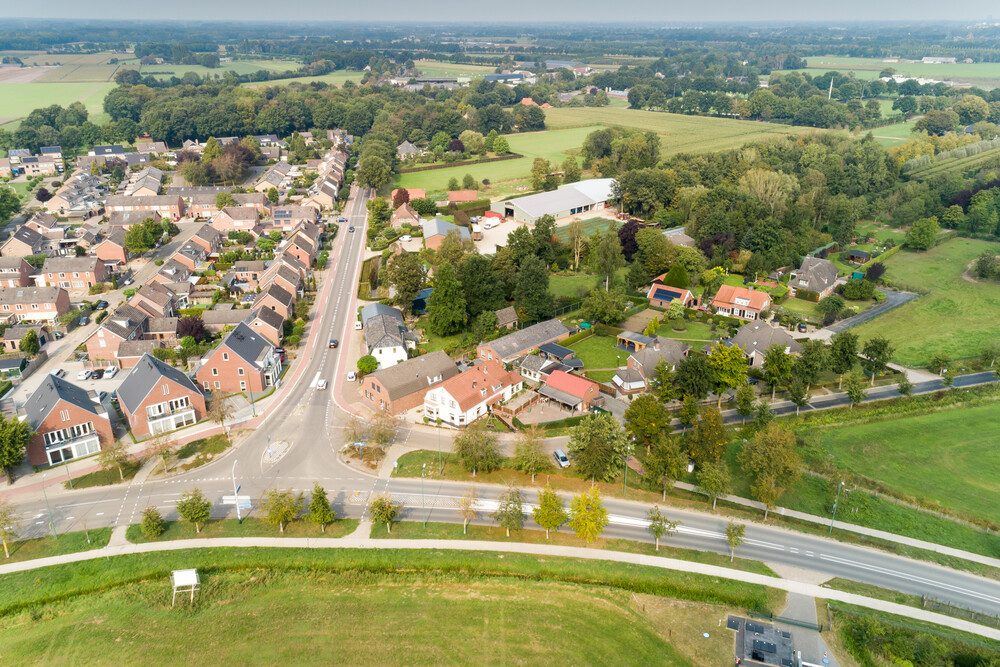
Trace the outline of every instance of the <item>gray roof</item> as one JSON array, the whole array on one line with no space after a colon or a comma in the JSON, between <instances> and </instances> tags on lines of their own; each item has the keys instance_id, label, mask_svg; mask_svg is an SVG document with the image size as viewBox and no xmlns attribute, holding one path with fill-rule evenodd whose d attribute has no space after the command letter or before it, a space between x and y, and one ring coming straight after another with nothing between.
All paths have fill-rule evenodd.
<instances>
[{"instance_id":1,"label":"gray roof","mask_svg":"<svg viewBox=\"0 0 1000 667\"><path fill-rule=\"evenodd\" d=\"M250 364L260 366L260 360L273 350L273 345L267 339L255 332L242 321L227 334L220 345L210 352L206 360L211 359L221 349L225 347Z\"/></svg>"},{"instance_id":2,"label":"gray roof","mask_svg":"<svg viewBox=\"0 0 1000 667\"><path fill-rule=\"evenodd\" d=\"M233 272L263 272L267 267L267 263L263 260L238 260L232 267Z\"/></svg>"},{"instance_id":3,"label":"gray roof","mask_svg":"<svg viewBox=\"0 0 1000 667\"><path fill-rule=\"evenodd\" d=\"M39 425L55 407L60 399L65 401L98 416L106 416L106 412L100 403L96 402L89 391L70 382L47 373L41 384L31 395L27 400L24 407L28 422L33 429L37 429Z\"/></svg>"},{"instance_id":4,"label":"gray roof","mask_svg":"<svg viewBox=\"0 0 1000 667\"><path fill-rule=\"evenodd\" d=\"M834 264L829 260L808 256L803 259L802 264L791 283L792 288L809 290L819 293L833 285L837 281L838 270Z\"/></svg>"},{"instance_id":5,"label":"gray roof","mask_svg":"<svg viewBox=\"0 0 1000 667\"><path fill-rule=\"evenodd\" d=\"M402 324L404 320L402 313L397 308L380 303L371 303L362 307L360 312L361 316L361 320L363 325L371 318L381 315L392 317L396 319Z\"/></svg>"},{"instance_id":6,"label":"gray roof","mask_svg":"<svg viewBox=\"0 0 1000 667\"><path fill-rule=\"evenodd\" d=\"M99 258L92 256L84 256L80 257L72 256L47 257L41 269L42 272L50 272L54 273L65 272L93 272L101 262Z\"/></svg>"},{"instance_id":7,"label":"gray roof","mask_svg":"<svg viewBox=\"0 0 1000 667\"><path fill-rule=\"evenodd\" d=\"M570 333L570 329L556 319L540 322L487 343L504 360L531 351L543 343L553 341L562 336Z\"/></svg>"},{"instance_id":8,"label":"gray roof","mask_svg":"<svg viewBox=\"0 0 1000 667\"><path fill-rule=\"evenodd\" d=\"M552 361L539 355L528 354L530 355L525 356L520 365L520 368L530 372L540 372L548 364Z\"/></svg>"},{"instance_id":9,"label":"gray roof","mask_svg":"<svg viewBox=\"0 0 1000 667\"><path fill-rule=\"evenodd\" d=\"M203 324L208 325L221 325L236 324L244 321L255 312L247 309L239 309L228 308L224 309L218 309L204 310L201 315ZM266 310L262 308L258 310Z\"/></svg>"},{"instance_id":10,"label":"gray roof","mask_svg":"<svg viewBox=\"0 0 1000 667\"><path fill-rule=\"evenodd\" d=\"M369 351L376 348L397 347L404 347L402 332L403 326L402 322L388 315L377 315L367 320L364 324L364 331L365 341Z\"/></svg>"},{"instance_id":11,"label":"gray roof","mask_svg":"<svg viewBox=\"0 0 1000 667\"><path fill-rule=\"evenodd\" d=\"M116 355L117 359L140 357L148 353L152 353L152 350L163 347L161 341L149 340L131 340L121 342L117 350Z\"/></svg>"},{"instance_id":12,"label":"gray roof","mask_svg":"<svg viewBox=\"0 0 1000 667\"><path fill-rule=\"evenodd\" d=\"M457 230L463 239L472 239L468 228L459 226L438 218L431 218L422 222L423 236L425 239L433 237L438 235L445 236L452 230Z\"/></svg>"},{"instance_id":13,"label":"gray roof","mask_svg":"<svg viewBox=\"0 0 1000 667\"><path fill-rule=\"evenodd\" d=\"M179 318L175 317L155 317L149 319L148 331L151 333L176 333Z\"/></svg>"},{"instance_id":14,"label":"gray roof","mask_svg":"<svg viewBox=\"0 0 1000 667\"><path fill-rule=\"evenodd\" d=\"M3 339L10 341L19 341L32 330L39 336L43 335L44 327L39 324L23 324L9 327L3 332Z\"/></svg>"},{"instance_id":15,"label":"gray roof","mask_svg":"<svg viewBox=\"0 0 1000 667\"><path fill-rule=\"evenodd\" d=\"M614 377L619 380L621 384L644 382L645 380L641 372L636 369L628 368L618 368Z\"/></svg>"},{"instance_id":16,"label":"gray roof","mask_svg":"<svg viewBox=\"0 0 1000 667\"><path fill-rule=\"evenodd\" d=\"M759 321L752 321L742 326L734 337L730 339L731 344L739 345L747 355L755 350L762 355L774 344L786 349L790 353L799 353L802 349L801 345L783 328L773 327Z\"/></svg>"},{"instance_id":17,"label":"gray roof","mask_svg":"<svg viewBox=\"0 0 1000 667\"><path fill-rule=\"evenodd\" d=\"M504 326L518 321L517 313L513 305L505 308L495 311L498 326Z\"/></svg>"},{"instance_id":18,"label":"gray roof","mask_svg":"<svg viewBox=\"0 0 1000 667\"><path fill-rule=\"evenodd\" d=\"M136 329L140 328L150 319L145 313L127 303L120 306L101 323L101 327L121 338L127 339L134 333Z\"/></svg>"},{"instance_id":19,"label":"gray roof","mask_svg":"<svg viewBox=\"0 0 1000 667\"><path fill-rule=\"evenodd\" d=\"M458 375L459 371L453 360L443 351L437 351L413 358L390 367L378 370L373 375L386 389L390 400L396 400L420 390L427 389L433 385Z\"/></svg>"},{"instance_id":20,"label":"gray roof","mask_svg":"<svg viewBox=\"0 0 1000 667\"><path fill-rule=\"evenodd\" d=\"M640 344L649 345L656 343L657 337L649 336L626 330L617 334L617 337Z\"/></svg>"},{"instance_id":21,"label":"gray roof","mask_svg":"<svg viewBox=\"0 0 1000 667\"><path fill-rule=\"evenodd\" d=\"M637 361L647 375L653 372L660 360L665 360L672 365L676 365L690 348L688 345L672 339L657 336L656 341L642 350L630 354Z\"/></svg>"},{"instance_id":22,"label":"gray roof","mask_svg":"<svg viewBox=\"0 0 1000 667\"><path fill-rule=\"evenodd\" d=\"M130 413L134 413L160 379L164 377L195 393L199 393L198 388L186 374L147 353L136 364L116 392L120 402L126 406Z\"/></svg>"},{"instance_id":23,"label":"gray roof","mask_svg":"<svg viewBox=\"0 0 1000 667\"><path fill-rule=\"evenodd\" d=\"M139 196L119 195L115 195L108 197L106 203L108 207L116 206L123 207L144 205L142 206L158 205L177 206L181 199L177 194L169 195L143 195Z\"/></svg>"},{"instance_id":24,"label":"gray roof","mask_svg":"<svg viewBox=\"0 0 1000 667\"><path fill-rule=\"evenodd\" d=\"M33 248L37 248L41 243L43 238L41 234L32 228L23 225L16 229L10 239L16 239L28 245Z\"/></svg>"},{"instance_id":25,"label":"gray roof","mask_svg":"<svg viewBox=\"0 0 1000 667\"><path fill-rule=\"evenodd\" d=\"M696 240L687 234L686 235L685 228L682 227L664 231L663 234L669 241L675 245L680 245L690 247L695 247L697 244Z\"/></svg>"},{"instance_id":26,"label":"gray roof","mask_svg":"<svg viewBox=\"0 0 1000 667\"><path fill-rule=\"evenodd\" d=\"M316 220L319 216L318 212L313 206L285 206L272 212L275 220L279 219L298 220Z\"/></svg>"},{"instance_id":27,"label":"gray roof","mask_svg":"<svg viewBox=\"0 0 1000 667\"><path fill-rule=\"evenodd\" d=\"M554 400L562 404L574 407L580 405L583 401L582 397L578 397L562 390L544 383L538 390L538 394Z\"/></svg>"},{"instance_id":28,"label":"gray roof","mask_svg":"<svg viewBox=\"0 0 1000 667\"><path fill-rule=\"evenodd\" d=\"M0 304L9 303L7 304L56 303L60 292L66 292L63 288L48 286L46 287L16 287L0 288Z\"/></svg>"},{"instance_id":29,"label":"gray roof","mask_svg":"<svg viewBox=\"0 0 1000 667\"><path fill-rule=\"evenodd\" d=\"M276 284L272 283L266 289L262 291L254 301L254 305L263 300L264 297L269 295L280 302L289 306L293 305L295 300L293 295Z\"/></svg>"},{"instance_id":30,"label":"gray roof","mask_svg":"<svg viewBox=\"0 0 1000 667\"><path fill-rule=\"evenodd\" d=\"M249 321L253 319L259 319L269 326L280 332L283 330L284 319L277 312L270 309L262 307L252 311L252 316L243 321Z\"/></svg>"},{"instance_id":31,"label":"gray roof","mask_svg":"<svg viewBox=\"0 0 1000 667\"><path fill-rule=\"evenodd\" d=\"M109 225L114 226L119 226L134 225L142 223L146 219L151 218L156 220L161 217L159 213L155 211L115 211L110 213L109 220Z\"/></svg>"},{"instance_id":32,"label":"gray roof","mask_svg":"<svg viewBox=\"0 0 1000 667\"><path fill-rule=\"evenodd\" d=\"M505 201L519 208L533 218L540 217L547 214L554 214L585 206L591 206L611 198L611 185L614 179L591 179L591 181L585 181L562 187L556 190L536 194Z\"/></svg>"},{"instance_id":33,"label":"gray roof","mask_svg":"<svg viewBox=\"0 0 1000 667\"><path fill-rule=\"evenodd\" d=\"M16 256L6 257L0 256L0 271L8 271L19 272L23 262L27 261L22 257Z\"/></svg>"}]
</instances>

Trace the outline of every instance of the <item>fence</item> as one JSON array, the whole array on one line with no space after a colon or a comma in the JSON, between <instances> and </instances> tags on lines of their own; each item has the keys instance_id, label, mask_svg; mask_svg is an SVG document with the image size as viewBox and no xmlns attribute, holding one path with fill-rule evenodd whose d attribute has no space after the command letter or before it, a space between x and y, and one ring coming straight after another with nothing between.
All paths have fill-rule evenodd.
<instances>
[{"instance_id":1,"label":"fence","mask_svg":"<svg viewBox=\"0 0 1000 667\"><path fill-rule=\"evenodd\" d=\"M14 385L18 385L30 376L38 368L48 360L48 354L44 351L40 351L27 365L18 376L9 378Z\"/></svg>"}]
</instances>

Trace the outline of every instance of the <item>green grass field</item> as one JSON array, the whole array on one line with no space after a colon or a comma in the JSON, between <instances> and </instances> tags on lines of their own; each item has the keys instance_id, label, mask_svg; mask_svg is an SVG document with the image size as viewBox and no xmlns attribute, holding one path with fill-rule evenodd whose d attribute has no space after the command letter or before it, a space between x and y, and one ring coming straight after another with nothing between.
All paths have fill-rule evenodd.
<instances>
[{"instance_id":1,"label":"green grass field","mask_svg":"<svg viewBox=\"0 0 1000 667\"><path fill-rule=\"evenodd\" d=\"M40 83L91 82L103 82L110 81L120 66L107 64L67 64L50 71L35 80Z\"/></svg>"},{"instance_id":2,"label":"green grass field","mask_svg":"<svg viewBox=\"0 0 1000 667\"><path fill-rule=\"evenodd\" d=\"M798 71L807 71L814 76L829 71L854 72L858 79L872 80L884 69L891 68L898 74L915 77L933 78L939 80L952 79L991 88L1000 85L1000 63L986 63L926 64L919 62L885 62L880 58L847 57L833 56L821 56L819 57L806 57L807 69Z\"/></svg>"},{"instance_id":3,"label":"green grass field","mask_svg":"<svg viewBox=\"0 0 1000 667\"><path fill-rule=\"evenodd\" d=\"M630 353L615 348L616 341L615 337L592 335L568 346L576 352L576 357L583 361L585 369L613 369L624 365Z\"/></svg>"},{"instance_id":4,"label":"green grass field","mask_svg":"<svg viewBox=\"0 0 1000 667\"><path fill-rule=\"evenodd\" d=\"M912 131L915 120L908 121L864 131L861 135L871 132L880 145L887 148L905 143L914 137Z\"/></svg>"},{"instance_id":5,"label":"green grass field","mask_svg":"<svg viewBox=\"0 0 1000 667\"><path fill-rule=\"evenodd\" d=\"M970 516L996 521L1000 497L1000 454L994 445L1000 429L1000 411L996 405L984 405L882 421L870 424L845 426L824 430L821 437L821 447L832 465L851 473L875 480L904 494L932 502Z\"/></svg>"},{"instance_id":6,"label":"green grass field","mask_svg":"<svg viewBox=\"0 0 1000 667\"><path fill-rule=\"evenodd\" d=\"M935 354L944 354L953 359L966 359L976 357L985 343L996 338L998 317L1000 310L1000 286L989 283L971 283L963 280L962 275L969 263L986 250L1000 254L1000 244L957 238L926 252L900 252L885 260L888 278L900 285L928 289L930 293L854 329L863 341L879 333L888 337L896 347L895 360L905 365L926 366Z\"/></svg>"},{"instance_id":7,"label":"green grass field","mask_svg":"<svg viewBox=\"0 0 1000 667\"><path fill-rule=\"evenodd\" d=\"M606 218L591 218L582 221L581 223L585 236L588 237L596 231L602 232L606 230L612 221ZM569 241L569 224L555 229L554 235L565 243Z\"/></svg>"},{"instance_id":8,"label":"green grass field","mask_svg":"<svg viewBox=\"0 0 1000 667\"><path fill-rule=\"evenodd\" d=\"M81 101L90 113L90 121L103 122L95 119L95 115L103 115L103 100L108 91L115 87L114 82L99 82L29 83L0 84L0 122L6 122L24 117L34 109L55 104L66 106L76 101Z\"/></svg>"},{"instance_id":9,"label":"green grass field","mask_svg":"<svg viewBox=\"0 0 1000 667\"><path fill-rule=\"evenodd\" d=\"M430 60L416 60L415 65L419 72L421 77L461 77L480 78L495 71L494 67L480 65L447 63Z\"/></svg>"},{"instance_id":10,"label":"green grass field","mask_svg":"<svg viewBox=\"0 0 1000 667\"><path fill-rule=\"evenodd\" d=\"M239 60L220 64L218 68L207 68L200 65L167 64L155 65L142 65L136 60L122 62L124 66L138 69L144 76L152 74L158 78L182 77L186 72L193 72L201 76L223 75L228 70L240 75L246 75L262 70L273 72L280 72L291 71L301 66L300 62L292 60L277 59L271 60L257 59Z\"/></svg>"},{"instance_id":11,"label":"green grass field","mask_svg":"<svg viewBox=\"0 0 1000 667\"><path fill-rule=\"evenodd\" d=\"M364 73L359 71L345 70L337 70L324 75L298 78L277 79L272 81L247 83L242 85L250 87L261 87L279 85L287 85L295 83L307 84L317 82L325 83L335 86L340 86L349 80L359 84Z\"/></svg>"}]
</instances>

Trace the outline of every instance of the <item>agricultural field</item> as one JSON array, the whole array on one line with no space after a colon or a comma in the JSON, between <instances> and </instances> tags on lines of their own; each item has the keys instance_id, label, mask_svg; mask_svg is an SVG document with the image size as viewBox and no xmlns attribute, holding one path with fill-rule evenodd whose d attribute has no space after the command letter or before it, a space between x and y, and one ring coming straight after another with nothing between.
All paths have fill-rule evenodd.
<instances>
[{"instance_id":1,"label":"agricultural field","mask_svg":"<svg viewBox=\"0 0 1000 667\"><path fill-rule=\"evenodd\" d=\"M1000 86L1000 63L986 63L926 64L919 62L904 62L890 63L878 58L825 56L807 58L807 69L798 71L808 71L814 75L829 71L853 72L858 79L872 80L884 69L891 68L898 74L907 76L966 82L988 88Z\"/></svg>"},{"instance_id":2,"label":"agricultural field","mask_svg":"<svg viewBox=\"0 0 1000 667\"><path fill-rule=\"evenodd\" d=\"M903 365L926 366L935 355L942 354L956 360L976 357L985 343L997 337L997 314L1000 310L1000 285L962 279L967 266L986 250L1000 255L1000 244L968 239L956 238L926 252L900 252L885 260L887 279L903 287L927 289L930 293L854 329L863 341L877 334L887 336L896 347L895 360Z\"/></svg>"},{"instance_id":3,"label":"agricultural field","mask_svg":"<svg viewBox=\"0 0 1000 667\"><path fill-rule=\"evenodd\" d=\"M439 61L429 60L418 60L414 63L421 77L456 77L481 78L487 74L491 74L495 72L496 68L482 65L447 63Z\"/></svg>"},{"instance_id":4,"label":"agricultural field","mask_svg":"<svg viewBox=\"0 0 1000 667\"><path fill-rule=\"evenodd\" d=\"M202 77L207 76L221 75L228 71L232 71L239 75L246 75L262 70L273 72L282 72L295 70L302 65L297 61L280 59L268 60L236 60L232 62L220 64L218 68L208 68L198 65L165 64L155 65L140 65L138 60L124 61L123 66L139 70L144 76L152 74L158 78L182 77L189 72L193 72Z\"/></svg>"},{"instance_id":5,"label":"agricultural field","mask_svg":"<svg viewBox=\"0 0 1000 667\"><path fill-rule=\"evenodd\" d=\"M888 148L905 143L914 137L912 130L915 120L903 122L863 131L862 136L870 131L881 146Z\"/></svg>"},{"instance_id":6,"label":"agricultural field","mask_svg":"<svg viewBox=\"0 0 1000 667\"><path fill-rule=\"evenodd\" d=\"M22 83L0 84L0 123L6 123L22 118L36 108L57 104L66 106L76 101L81 101L90 113L90 119L95 122L103 122L100 115L96 120L94 115L103 114L103 102L105 95L116 85L111 82L65 82L63 83Z\"/></svg>"},{"instance_id":7,"label":"agricultural field","mask_svg":"<svg viewBox=\"0 0 1000 667\"><path fill-rule=\"evenodd\" d=\"M707 152L737 148L748 142L776 136L821 130L776 124L720 118L675 114L623 108L601 107L582 108L565 107L546 110L546 124L551 130L575 127L612 126L622 126L642 131L655 130L661 137L661 152L665 156L683 152Z\"/></svg>"},{"instance_id":8,"label":"agricultural field","mask_svg":"<svg viewBox=\"0 0 1000 667\"><path fill-rule=\"evenodd\" d=\"M287 85L295 83L307 84L314 83L324 83L334 86L341 86L348 80L359 83L365 72L348 70L337 70L324 75L295 78L278 79L265 82L254 82L242 84L249 87L259 87L281 85Z\"/></svg>"},{"instance_id":9,"label":"agricultural field","mask_svg":"<svg viewBox=\"0 0 1000 667\"><path fill-rule=\"evenodd\" d=\"M606 230L611 222L608 218L595 217L581 221L581 225L585 237L588 237L595 232L602 232ZM556 227L554 234L558 239L564 243L569 243L569 225Z\"/></svg>"},{"instance_id":10,"label":"agricultural field","mask_svg":"<svg viewBox=\"0 0 1000 667\"><path fill-rule=\"evenodd\" d=\"M1000 149L991 149L978 154L966 157L938 159L925 167L906 172L906 176L911 179L922 180L939 176L960 176L967 177L975 175L979 170L996 166L1000 161Z\"/></svg>"},{"instance_id":11,"label":"agricultural field","mask_svg":"<svg viewBox=\"0 0 1000 667\"><path fill-rule=\"evenodd\" d=\"M997 521L996 509L1000 504L1000 456L995 447L996 434L1000 432L1000 412L994 404L966 407L857 425L840 426L821 431L820 448L826 461L837 468L878 482L900 493L935 503L970 517Z\"/></svg>"}]
</instances>

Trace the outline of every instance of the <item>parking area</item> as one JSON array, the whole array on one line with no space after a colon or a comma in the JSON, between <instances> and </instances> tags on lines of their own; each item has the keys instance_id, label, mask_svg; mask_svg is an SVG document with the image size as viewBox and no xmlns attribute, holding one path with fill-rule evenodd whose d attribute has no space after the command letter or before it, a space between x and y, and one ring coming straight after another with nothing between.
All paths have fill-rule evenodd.
<instances>
[{"instance_id":1,"label":"parking area","mask_svg":"<svg viewBox=\"0 0 1000 667\"><path fill-rule=\"evenodd\" d=\"M99 392L107 392L110 397L127 376L131 369L119 369L112 378L103 377L99 379L90 378L81 380L79 375L84 369L84 363L80 361L59 361L56 367L65 373L62 378L84 389ZM53 370L52 366L46 365L46 370L37 371L30 376L21 384L14 389L11 395L18 404L23 403L35 391L45 378L46 374Z\"/></svg>"}]
</instances>

